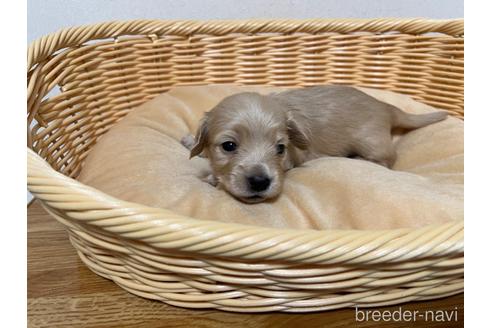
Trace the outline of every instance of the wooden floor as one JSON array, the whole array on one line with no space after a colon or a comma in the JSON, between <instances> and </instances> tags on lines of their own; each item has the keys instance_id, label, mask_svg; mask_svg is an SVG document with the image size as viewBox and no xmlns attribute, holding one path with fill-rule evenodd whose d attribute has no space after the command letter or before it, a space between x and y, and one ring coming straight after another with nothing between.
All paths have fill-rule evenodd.
<instances>
[{"instance_id":1,"label":"wooden floor","mask_svg":"<svg viewBox=\"0 0 492 328\"><path fill-rule=\"evenodd\" d=\"M237 314L211 310L189 310L170 306L160 302L148 300L129 294L110 281L98 276L91 271L80 261L68 240L67 235L60 223L49 216L36 201L28 207L28 327L35 327L200 327L204 328L211 327L259 328L266 327L299 327L303 328L322 327L463 327L463 294L436 301L407 303L403 305L375 309L397 311L400 306L402 310L436 311L457 311L457 321L425 321L423 317L418 318L416 322L393 321L389 322L377 321L356 322L355 309L347 309L311 314L286 314L280 313L258 314Z\"/></svg>"}]
</instances>

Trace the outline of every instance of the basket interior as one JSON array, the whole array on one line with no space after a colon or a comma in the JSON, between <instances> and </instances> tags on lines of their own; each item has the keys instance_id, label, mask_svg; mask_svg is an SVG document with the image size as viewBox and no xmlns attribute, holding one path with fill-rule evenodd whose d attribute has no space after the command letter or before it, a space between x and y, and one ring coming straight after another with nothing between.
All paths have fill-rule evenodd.
<instances>
[{"instance_id":1,"label":"basket interior","mask_svg":"<svg viewBox=\"0 0 492 328\"><path fill-rule=\"evenodd\" d=\"M342 84L384 89L410 95L417 100L448 111L459 117L463 117L463 37L434 33L420 35L395 32L385 33L356 32L348 33L324 32L320 33L234 33L222 35L201 34L185 35L153 35L121 36L109 39L94 40L72 47L57 50L47 58L34 64L28 72L28 146L42 156L56 170L71 177L77 177L84 159L99 137L135 107L175 86L212 84L267 85L298 87L323 84Z\"/></svg>"}]
</instances>

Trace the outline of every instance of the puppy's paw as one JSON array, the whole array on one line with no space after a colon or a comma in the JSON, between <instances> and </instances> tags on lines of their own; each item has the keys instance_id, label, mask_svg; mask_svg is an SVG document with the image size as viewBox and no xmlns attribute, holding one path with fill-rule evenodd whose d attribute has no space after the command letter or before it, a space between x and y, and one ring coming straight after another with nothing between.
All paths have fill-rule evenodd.
<instances>
[{"instance_id":1,"label":"puppy's paw","mask_svg":"<svg viewBox=\"0 0 492 328\"><path fill-rule=\"evenodd\" d=\"M202 178L202 181L206 182L215 187L218 185L218 179L212 174L208 174L208 175Z\"/></svg>"},{"instance_id":2,"label":"puppy's paw","mask_svg":"<svg viewBox=\"0 0 492 328\"><path fill-rule=\"evenodd\" d=\"M189 150L191 150L193 147L195 143L195 139L193 135L189 134L185 136L181 139L181 144L186 148Z\"/></svg>"},{"instance_id":3,"label":"puppy's paw","mask_svg":"<svg viewBox=\"0 0 492 328\"><path fill-rule=\"evenodd\" d=\"M195 145L195 138L193 135L189 134L182 138L180 142L186 148L191 151L192 149ZM197 156L203 158L207 158L207 157L203 152Z\"/></svg>"}]
</instances>

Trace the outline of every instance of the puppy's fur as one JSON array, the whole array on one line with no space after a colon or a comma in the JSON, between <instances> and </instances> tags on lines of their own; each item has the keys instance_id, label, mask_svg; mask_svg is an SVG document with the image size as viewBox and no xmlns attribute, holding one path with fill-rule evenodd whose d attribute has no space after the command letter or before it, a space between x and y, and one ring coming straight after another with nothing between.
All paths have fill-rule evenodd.
<instances>
[{"instance_id":1,"label":"puppy's fur","mask_svg":"<svg viewBox=\"0 0 492 328\"><path fill-rule=\"evenodd\" d=\"M393 165L396 156L392 143L391 134L392 128L416 129L443 120L447 115L444 111L420 115L408 114L393 106L378 100L354 88L345 86L321 86L293 90L267 95L249 92L237 94L227 97L205 115L196 134L196 138L190 135L183 138L182 143L191 150L190 158L200 154L209 158L213 174L206 179L209 183L223 187L234 196L243 201L253 203L276 197L281 192L284 178L284 172L309 160L324 156L359 157L389 167Z\"/></svg>"}]
</instances>

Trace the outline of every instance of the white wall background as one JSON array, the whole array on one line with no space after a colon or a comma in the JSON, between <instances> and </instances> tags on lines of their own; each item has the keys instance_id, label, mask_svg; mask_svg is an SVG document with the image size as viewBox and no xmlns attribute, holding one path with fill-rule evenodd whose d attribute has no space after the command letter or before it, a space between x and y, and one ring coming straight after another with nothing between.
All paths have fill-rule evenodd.
<instances>
[{"instance_id":1,"label":"white wall background","mask_svg":"<svg viewBox=\"0 0 492 328\"><path fill-rule=\"evenodd\" d=\"M28 42L64 27L87 24L111 20L142 19L235 19L260 18L363 18L388 17L462 18L464 14L463 0L27 0L28 12L27 18L28 26Z\"/></svg>"},{"instance_id":2,"label":"white wall background","mask_svg":"<svg viewBox=\"0 0 492 328\"><path fill-rule=\"evenodd\" d=\"M27 0L27 39L28 43L46 34L54 32L62 28L112 20L145 19L237 19L260 18L364 18L387 17L423 17L440 19L449 18L460 18L464 16L463 0ZM27 192L27 201L31 200L32 196Z\"/></svg>"}]
</instances>

